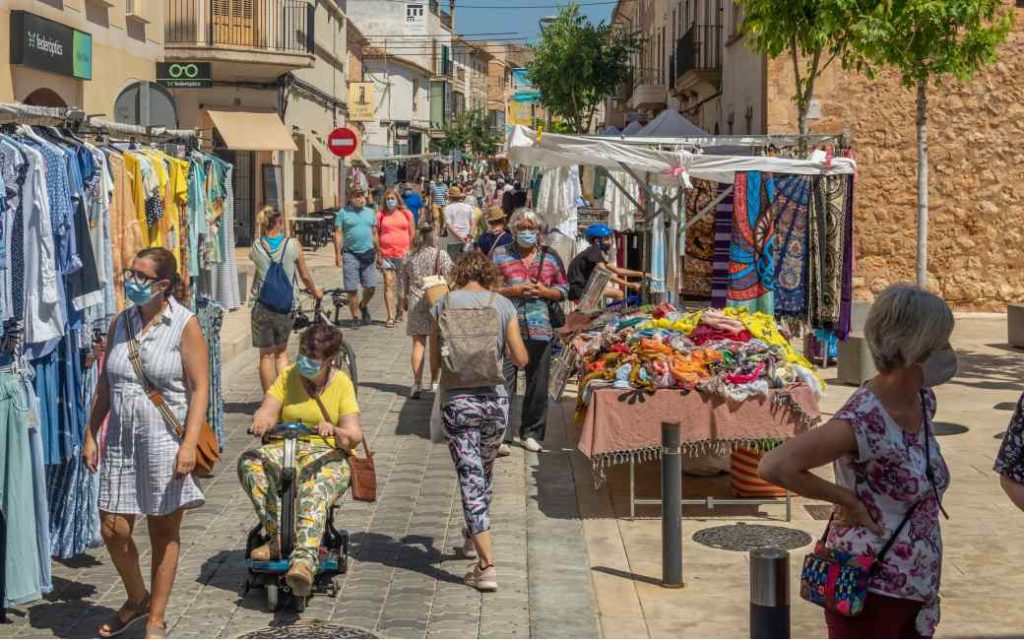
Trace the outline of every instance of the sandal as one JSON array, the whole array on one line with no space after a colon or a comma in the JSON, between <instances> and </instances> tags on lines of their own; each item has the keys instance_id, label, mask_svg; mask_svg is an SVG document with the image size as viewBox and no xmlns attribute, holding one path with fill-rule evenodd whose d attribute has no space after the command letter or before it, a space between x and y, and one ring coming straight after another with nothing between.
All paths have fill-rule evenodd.
<instances>
[{"instance_id":1,"label":"sandal","mask_svg":"<svg viewBox=\"0 0 1024 640\"><path fill-rule=\"evenodd\" d=\"M119 636L141 619L148 617L151 594L147 593L142 602L137 604L127 600L118 611L113 614L96 628L96 635L101 638L111 638ZM130 617L126 620L122 618L122 612L131 613Z\"/></svg>"},{"instance_id":2,"label":"sandal","mask_svg":"<svg viewBox=\"0 0 1024 640\"><path fill-rule=\"evenodd\" d=\"M391 329L395 327L396 325L396 320L393 318L388 318L385 323L385 327Z\"/></svg>"},{"instance_id":3,"label":"sandal","mask_svg":"<svg viewBox=\"0 0 1024 640\"><path fill-rule=\"evenodd\" d=\"M161 625L149 624L147 623L145 627L145 638L161 640L168 638L167 628L166 623Z\"/></svg>"}]
</instances>

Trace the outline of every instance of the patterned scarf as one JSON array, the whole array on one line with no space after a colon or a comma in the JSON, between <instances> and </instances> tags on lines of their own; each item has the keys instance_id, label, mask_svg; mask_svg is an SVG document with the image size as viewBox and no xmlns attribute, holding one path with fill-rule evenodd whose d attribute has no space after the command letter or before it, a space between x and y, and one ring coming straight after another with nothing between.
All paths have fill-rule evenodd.
<instances>
[{"instance_id":1,"label":"patterned scarf","mask_svg":"<svg viewBox=\"0 0 1024 640\"><path fill-rule=\"evenodd\" d=\"M853 227L854 223L853 212L855 176L847 176L847 189L845 201L845 225L841 293L841 299L839 325L837 332L839 339L845 341L849 337L852 323L853 273L854 263L853 240Z\"/></svg>"},{"instance_id":2,"label":"patterned scarf","mask_svg":"<svg viewBox=\"0 0 1024 640\"><path fill-rule=\"evenodd\" d=\"M849 183L847 176L826 176L815 178L810 210L811 234L810 279L810 317L812 326L835 331L839 326L842 289L847 196Z\"/></svg>"},{"instance_id":3,"label":"patterned scarf","mask_svg":"<svg viewBox=\"0 0 1024 640\"><path fill-rule=\"evenodd\" d=\"M774 314L774 287L775 232L771 206L775 193L775 181L771 175L758 172L737 172L735 180L733 225L730 250L728 306L745 308L750 311L760 311L770 315Z\"/></svg>"},{"instance_id":4,"label":"patterned scarf","mask_svg":"<svg viewBox=\"0 0 1024 640\"><path fill-rule=\"evenodd\" d=\"M714 244L712 261L711 292L711 307L716 308L722 308L726 307L729 282L729 261L734 203L734 195L730 193L717 205L714 217L713 232L713 240ZM729 188L729 185L721 185L722 190Z\"/></svg>"},{"instance_id":5,"label":"patterned scarf","mask_svg":"<svg viewBox=\"0 0 1024 640\"><path fill-rule=\"evenodd\" d=\"M806 176L783 176L776 180L777 190L776 198L772 205L772 215L775 221L777 236L775 274L775 311L778 316L805 319L807 314L808 206L812 184L811 178Z\"/></svg>"}]
</instances>

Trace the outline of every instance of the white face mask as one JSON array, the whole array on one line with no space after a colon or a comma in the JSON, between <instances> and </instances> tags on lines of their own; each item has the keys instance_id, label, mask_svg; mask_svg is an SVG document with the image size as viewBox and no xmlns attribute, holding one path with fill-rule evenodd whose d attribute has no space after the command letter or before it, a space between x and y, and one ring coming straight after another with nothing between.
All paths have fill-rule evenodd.
<instances>
[{"instance_id":1,"label":"white face mask","mask_svg":"<svg viewBox=\"0 0 1024 640\"><path fill-rule=\"evenodd\" d=\"M955 377L958 371L958 357L951 347L930 354L925 360L919 364L922 370L922 385L927 388L935 387L947 383Z\"/></svg>"}]
</instances>

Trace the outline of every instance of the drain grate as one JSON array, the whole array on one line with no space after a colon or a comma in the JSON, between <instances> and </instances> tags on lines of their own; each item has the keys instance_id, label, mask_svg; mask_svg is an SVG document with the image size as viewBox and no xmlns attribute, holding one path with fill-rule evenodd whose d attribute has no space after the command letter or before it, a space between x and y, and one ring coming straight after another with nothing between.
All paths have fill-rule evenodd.
<instances>
[{"instance_id":1,"label":"drain grate","mask_svg":"<svg viewBox=\"0 0 1024 640\"><path fill-rule=\"evenodd\" d=\"M350 626L325 623L318 620L313 620L306 622L299 622L294 624L268 627L240 636L240 638L266 638L270 639L283 638L327 638L350 639L374 639L380 637L369 631L362 628Z\"/></svg>"},{"instance_id":2,"label":"drain grate","mask_svg":"<svg viewBox=\"0 0 1024 640\"><path fill-rule=\"evenodd\" d=\"M776 526L739 524L734 525L714 527L701 530L695 533L693 537L694 541L713 548L734 551L745 552L761 548L797 549L808 545L812 540L811 536L802 531Z\"/></svg>"},{"instance_id":3,"label":"drain grate","mask_svg":"<svg viewBox=\"0 0 1024 640\"><path fill-rule=\"evenodd\" d=\"M933 430L936 436L960 435L969 431L968 427L962 424L947 422L935 422L933 425Z\"/></svg>"}]
</instances>

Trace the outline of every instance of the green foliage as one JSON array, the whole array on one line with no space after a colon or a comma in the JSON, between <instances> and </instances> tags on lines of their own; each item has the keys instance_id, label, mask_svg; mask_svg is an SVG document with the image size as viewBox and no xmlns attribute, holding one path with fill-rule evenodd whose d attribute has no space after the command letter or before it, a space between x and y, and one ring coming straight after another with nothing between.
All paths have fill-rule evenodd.
<instances>
[{"instance_id":1,"label":"green foliage","mask_svg":"<svg viewBox=\"0 0 1024 640\"><path fill-rule=\"evenodd\" d=\"M472 111L465 111L457 115L455 119L445 124L442 130L445 134L443 139L437 142L441 152L446 154L456 149L469 152L478 155L490 155L498 152L504 140L503 132L493 129L488 122L488 117L485 111L480 109Z\"/></svg>"},{"instance_id":2,"label":"green foliage","mask_svg":"<svg viewBox=\"0 0 1024 640\"><path fill-rule=\"evenodd\" d=\"M552 114L561 118L573 133L585 133L592 120L597 106L605 99L616 95L619 87L631 79L631 56L639 49L640 37L637 32L628 32L604 22L594 26L580 11L579 5L573 2L561 9L556 19L546 27L536 48L534 61L528 66L532 84L541 91L543 104Z\"/></svg>"}]
</instances>

